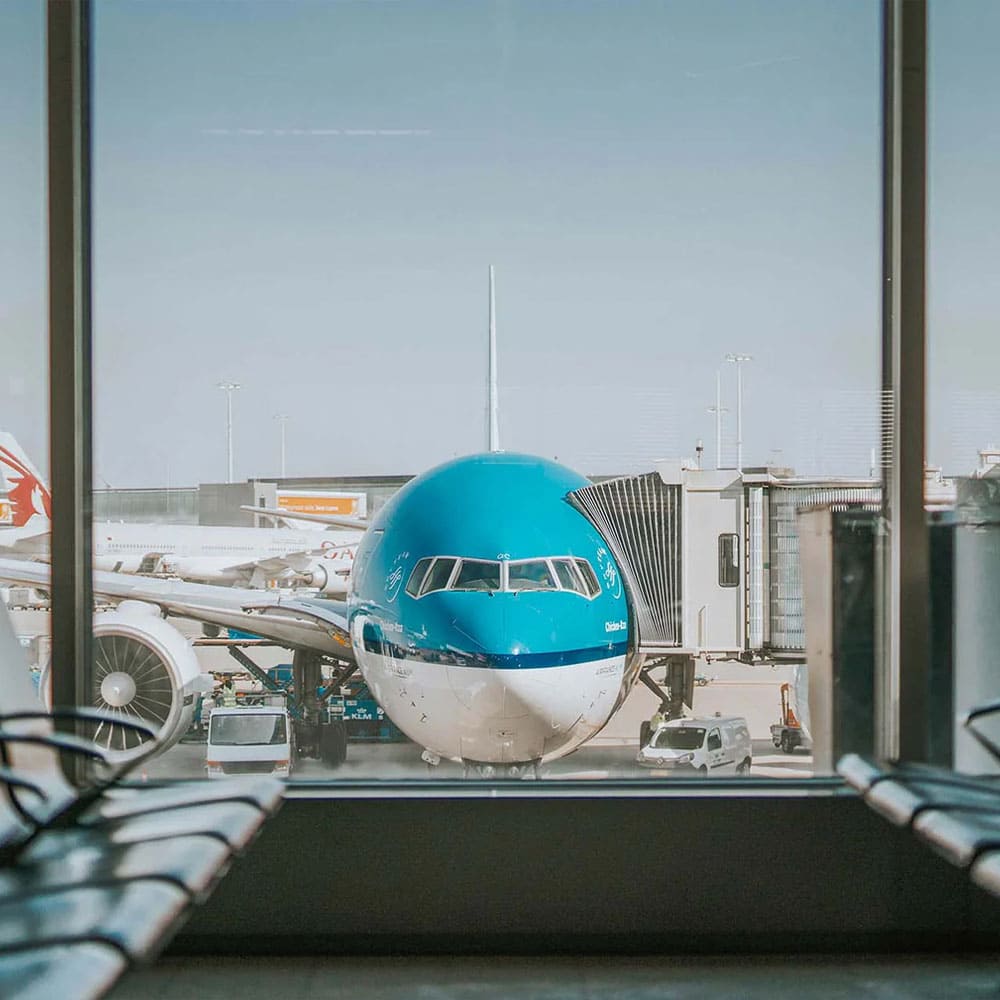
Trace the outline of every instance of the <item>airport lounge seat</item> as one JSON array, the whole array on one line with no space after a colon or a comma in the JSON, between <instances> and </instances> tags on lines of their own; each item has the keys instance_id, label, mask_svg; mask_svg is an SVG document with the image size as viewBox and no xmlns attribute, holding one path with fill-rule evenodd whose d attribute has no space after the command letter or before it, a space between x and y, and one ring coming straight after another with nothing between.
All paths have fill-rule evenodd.
<instances>
[{"instance_id":1,"label":"airport lounge seat","mask_svg":"<svg viewBox=\"0 0 1000 1000\"><path fill-rule=\"evenodd\" d=\"M120 786L123 780L158 750L155 731L138 719L111 717L99 710L83 707L61 708L50 712L41 708L31 684L28 665L5 608L0 613L0 751L3 761L46 791L44 806L36 800L31 821L43 821L52 826L92 825L110 822L123 823L127 818L159 812L181 810L188 814L186 832L222 836L235 850L244 847L263 820L280 806L284 785L272 777L234 778L215 782L189 781L166 787ZM62 719L82 725L111 721L138 734L149 743L149 750L117 766L90 740L72 734L54 731L53 724ZM94 776L86 788L78 791L64 776L59 757L60 752L82 757L102 766L103 773ZM12 789L15 809L20 803L16 789ZM181 820L174 816L174 828ZM200 819L203 829L195 829Z\"/></svg>"},{"instance_id":2,"label":"airport lounge seat","mask_svg":"<svg viewBox=\"0 0 1000 1000\"><path fill-rule=\"evenodd\" d=\"M908 827L926 810L968 809L973 810L1000 811L1000 786L983 779L925 765L887 764L881 767L867 759L851 754L838 764L838 770L852 786L862 793L867 804L896 826Z\"/></svg>"},{"instance_id":3,"label":"airport lounge seat","mask_svg":"<svg viewBox=\"0 0 1000 1000\"><path fill-rule=\"evenodd\" d=\"M127 967L127 962L121 952L111 946L88 943L69 945L39 946L0 956L0 996L18 1000L48 1000L71 997L97 997L105 994L115 983Z\"/></svg>"},{"instance_id":4,"label":"airport lounge seat","mask_svg":"<svg viewBox=\"0 0 1000 1000\"><path fill-rule=\"evenodd\" d=\"M255 807L267 815L272 815L281 804L284 788L280 781L269 776L233 776L222 781L192 780L177 781L161 786L135 785L122 787L119 783L154 753L155 731L137 720L114 719L115 723L137 731L150 742L150 751L121 767L106 780L97 779L81 796L74 815L84 821L89 817L118 818L143 812L216 802L242 802ZM34 709L0 712L0 728L16 723L39 720L50 723L63 718L82 723L108 721L107 716L97 710L82 708L48 711ZM111 769L107 756L89 741L69 736L59 748L67 752L85 755ZM72 792L61 771L54 771L49 780ZM50 731L46 733L54 747L56 734Z\"/></svg>"},{"instance_id":5,"label":"airport lounge seat","mask_svg":"<svg viewBox=\"0 0 1000 1000\"><path fill-rule=\"evenodd\" d=\"M141 817L145 822L129 824L123 837L120 824L114 823L93 827L53 828L34 822L22 805L15 806L15 792L44 801L45 791L4 767L0 771L0 785L5 793L0 805L0 918L4 905L44 894L95 887L119 887L139 881L153 881L181 891L191 902L203 901L227 868L233 850L223 839L202 833L174 836L176 825L168 822L150 826L157 816ZM180 814L171 812L161 818L171 819Z\"/></svg>"},{"instance_id":6,"label":"airport lounge seat","mask_svg":"<svg viewBox=\"0 0 1000 1000\"><path fill-rule=\"evenodd\" d=\"M201 834L223 840L234 851L244 850L267 816L255 798L253 803L241 800L239 791L234 792L235 798L227 799L225 786L214 797L186 799L183 792L170 789L140 789L131 796L111 798L108 793L144 758L134 760L78 792L64 778L58 759L59 752L82 756L112 767L91 741L65 733L12 731L0 727L0 750L14 773L31 780L45 793L44 801L13 786L9 791L14 806L27 820L43 829L101 828L116 843L132 843L175 836ZM281 782L275 782L276 801L280 801Z\"/></svg>"},{"instance_id":7,"label":"airport lounge seat","mask_svg":"<svg viewBox=\"0 0 1000 1000\"><path fill-rule=\"evenodd\" d=\"M112 718L92 709L68 709L46 714L33 699L26 664L5 612L0 608L0 828L0 997L86 997L102 995L129 964L152 960L194 904L204 900L227 869L232 856L247 846L265 819L280 804L283 785L272 779L235 779L222 782L187 782L164 788L120 787L120 782L157 747L154 732L137 720L113 719L142 733L150 750L117 768L90 739L53 730L59 716L87 724ZM80 790L71 785L62 772L60 753L84 758L97 765L93 779ZM66 977L77 966L81 975Z\"/></svg>"},{"instance_id":8,"label":"airport lounge seat","mask_svg":"<svg viewBox=\"0 0 1000 1000\"><path fill-rule=\"evenodd\" d=\"M204 870L211 865L202 887L205 891L228 861L229 849L217 841L199 837L199 844L168 842L142 846L162 848L158 857L135 858L135 848L116 846L100 833L51 831L32 841L32 829L11 805L8 796L15 781L25 791L23 780L4 772L1 783L5 791L0 810L0 997L99 997L131 963L149 960L157 953L201 891L188 891L164 876L165 871L181 869L177 851L187 847L186 863L196 862ZM43 842L51 857L35 858L31 853ZM151 869L157 877L146 877Z\"/></svg>"},{"instance_id":9,"label":"airport lounge seat","mask_svg":"<svg viewBox=\"0 0 1000 1000\"><path fill-rule=\"evenodd\" d=\"M896 826L909 829L932 850L955 866L970 870L973 881L984 889L1000 897L1000 775L964 775L944 768L915 763L881 762L855 754L848 754L838 764L837 769L849 784L860 792L870 807ZM1000 701L972 709L964 721L965 728L994 758L1000 760L1000 749L974 726L976 720L1000 711Z\"/></svg>"},{"instance_id":10,"label":"airport lounge seat","mask_svg":"<svg viewBox=\"0 0 1000 1000\"><path fill-rule=\"evenodd\" d=\"M184 809L68 829L32 826L26 809L13 807L13 791L44 801L44 790L10 768L0 768L0 784L5 794L0 803L0 988L0 997L18 996L33 986L32 976L59 983L59 971L48 966L62 960L66 945L95 944L119 951L122 961L108 965L109 982L129 963L148 961L156 955L192 905L204 899L227 869L232 852L226 841L212 835L172 836ZM98 996L106 986L101 978L93 990L50 992L49 996ZM127 827L128 839L119 836L123 825ZM47 995L29 991L26 995Z\"/></svg>"}]
</instances>

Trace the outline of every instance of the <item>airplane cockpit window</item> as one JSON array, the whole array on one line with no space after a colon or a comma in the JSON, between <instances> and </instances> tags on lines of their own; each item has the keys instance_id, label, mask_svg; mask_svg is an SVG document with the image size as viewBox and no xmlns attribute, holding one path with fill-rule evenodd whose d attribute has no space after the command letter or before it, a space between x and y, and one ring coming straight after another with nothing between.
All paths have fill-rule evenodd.
<instances>
[{"instance_id":1,"label":"airplane cockpit window","mask_svg":"<svg viewBox=\"0 0 1000 1000\"><path fill-rule=\"evenodd\" d=\"M497 560L461 559L454 557L427 557L419 560L412 570L405 591L415 599L436 591L517 592L527 590L569 591L589 599L600 593L601 589L593 570L586 560L567 556L524 560L507 563L506 581L503 572L503 564Z\"/></svg>"},{"instance_id":2,"label":"airplane cockpit window","mask_svg":"<svg viewBox=\"0 0 1000 1000\"><path fill-rule=\"evenodd\" d=\"M468 559L463 559L450 589L455 590L496 591L500 589L500 563L495 561Z\"/></svg>"},{"instance_id":3,"label":"airplane cockpit window","mask_svg":"<svg viewBox=\"0 0 1000 1000\"><path fill-rule=\"evenodd\" d=\"M421 585L433 560L432 558L425 558L419 560L413 569L406 587L406 592L411 596L415 598L420 594Z\"/></svg>"},{"instance_id":4,"label":"airplane cockpit window","mask_svg":"<svg viewBox=\"0 0 1000 1000\"><path fill-rule=\"evenodd\" d=\"M562 589L577 592L584 596L590 596L575 564L569 559L553 559L552 563Z\"/></svg>"},{"instance_id":5,"label":"airplane cockpit window","mask_svg":"<svg viewBox=\"0 0 1000 1000\"><path fill-rule=\"evenodd\" d=\"M595 573L589 562L586 559L578 558L574 560L577 567L581 574L588 591L588 596L593 597L600 593L601 588Z\"/></svg>"},{"instance_id":6,"label":"airplane cockpit window","mask_svg":"<svg viewBox=\"0 0 1000 1000\"><path fill-rule=\"evenodd\" d=\"M555 579L545 558L508 563L508 589L513 592L528 590L553 590L558 589Z\"/></svg>"},{"instance_id":7,"label":"airplane cockpit window","mask_svg":"<svg viewBox=\"0 0 1000 1000\"><path fill-rule=\"evenodd\" d=\"M420 596L436 591L446 589L457 561L455 558L437 558L427 574L420 591Z\"/></svg>"}]
</instances>

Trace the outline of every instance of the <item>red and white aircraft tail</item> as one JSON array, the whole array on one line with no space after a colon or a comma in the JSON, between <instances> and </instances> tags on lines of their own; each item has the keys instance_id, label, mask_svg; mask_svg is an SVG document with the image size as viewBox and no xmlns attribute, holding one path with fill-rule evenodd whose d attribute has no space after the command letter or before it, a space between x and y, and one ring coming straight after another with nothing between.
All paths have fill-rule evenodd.
<instances>
[{"instance_id":1,"label":"red and white aircraft tail","mask_svg":"<svg viewBox=\"0 0 1000 1000\"><path fill-rule=\"evenodd\" d=\"M0 430L0 529L22 529L46 531L50 528L51 508L51 495L36 468L12 435Z\"/></svg>"}]
</instances>

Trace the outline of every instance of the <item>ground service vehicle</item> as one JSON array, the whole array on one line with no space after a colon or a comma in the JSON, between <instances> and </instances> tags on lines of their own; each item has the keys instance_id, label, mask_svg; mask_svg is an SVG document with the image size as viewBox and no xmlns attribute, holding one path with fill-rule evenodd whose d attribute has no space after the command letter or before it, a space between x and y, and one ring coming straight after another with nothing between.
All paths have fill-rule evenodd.
<instances>
[{"instance_id":1,"label":"ground service vehicle","mask_svg":"<svg viewBox=\"0 0 1000 1000\"><path fill-rule=\"evenodd\" d=\"M752 745L748 726L745 717L713 717L672 720L661 724L651 734L647 744L640 748L636 760L642 766L695 775L748 774L752 763Z\"/></svg>"},{"instance_id":2,"label":"ground service vehicle","mask_svg":"<svg viewBox=\"0 0 1000 1000\"><path fill-rule=\"evenodd\" d=\"M800 746L811 750L812 744L810 739L798 717L792 704L791 685L786 682L780 685L781 714L779 722L770 727L771 736L773 745L788 754L793 753L796 748Z\"/></svg>"},{"instance_id":3,"label":"ground service vehicle","mask_svg":"<svg viewBox=\"0 0 1000 1000\"><path fill-rule=\"evenodd\" d=\"M206 747L206 774L211 779L236 774L272 774L278 777L289 777L292 768L295 748L294 731L288 711L282 706L216 708L211 712Z\"/></svg>"}]
</instances>

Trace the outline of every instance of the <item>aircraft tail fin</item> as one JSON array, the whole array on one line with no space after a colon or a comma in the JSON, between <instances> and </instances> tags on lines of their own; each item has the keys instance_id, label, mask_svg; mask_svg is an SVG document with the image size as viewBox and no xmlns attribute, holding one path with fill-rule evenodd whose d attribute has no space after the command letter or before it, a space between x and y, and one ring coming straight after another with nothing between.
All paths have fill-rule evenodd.
<instances>
[{"instance_id":1,"label":"aircraft tail fin","mask_svg":"<svg viewBox=\"0 0 1000 1000\"><path fill-rule=\"evenodd\" d=\"M488 406L488 451L495 452L500 451L499 428L499 406L497 368L496 332L495 309L495 284L494 265L489 266L489 343L488 388L489 399Z\"/></svg>"},{"instance_id":2,"label":"aircraft tail fin","mask_svg":"<svg viewBox=\"0 0 1000 1000\"><path fill-rule=\"evenodd\" d=\"M17 529L27 527L48 528L51 516L51 496L47 486L28 456L10 433L0 431L0 530L12 528Z\"/></svg>"}]
</instances>

